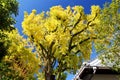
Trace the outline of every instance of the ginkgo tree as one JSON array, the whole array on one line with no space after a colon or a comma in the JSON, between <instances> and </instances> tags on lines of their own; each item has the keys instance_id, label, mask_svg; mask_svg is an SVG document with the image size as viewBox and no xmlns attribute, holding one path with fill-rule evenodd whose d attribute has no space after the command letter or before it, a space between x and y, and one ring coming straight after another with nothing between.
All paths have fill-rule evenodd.
<instances>
[{"instance_id":1,"label":"ginkgo tree","mask_svg":"<svg viewBox=\"0 0 120 80\"><path fill-rule=\"evenodd\" d=\"M97 50L104 49L110 42L112 32L114 31L113 26L107 26L100 24L102 23L101 18L101 11L99 6L94 6L94 4L91 8L91 13L89 14L85 14L84 12L84 8L81 6L77 6L71 7L69 6L65 9L60 6L54 6L50 8L50 11L46 12L41 12L40 14L36 14L36 10L33 10L32 13L28 14L26 11L24 15L24 20L22 23L23 31L25 35L27 35L29 41L31 45L35 48L35 52L40 60L40 65L39 63L40 69L40 74L42 74L43 78L43 80L54 80L55 77L58 80L65 80L66 76L66 72L73 73L75 73L78 68L80 68L81 64L83 60L88 60L90 56L92 43L90 43L94 41Z\"/></svg>"},{"instance_id":2,"label":"ginkgo tree","mask_svg":"<svg viewBox=\"0 0 120 80\"><path fill-rule=\"evenodd\" d=\"M38 64L39 63L39 59L37 59L35 54L33 54L31 50L33 50L30 48L32 48L28 43L23 37L19 35L17 30L12 30L11 32L5 31L3 31L3 34L8 36L4 37L4 39L1 39L5 41L4 45L7 46L9 46L7 50L7 53L1 61L0 66L0 79L4 80L15 79L19 80L23 79L21 80L26 79L24 80L28 79L32 79L32 80L34 79L33 75L38 72L39 66L35 64Z\"/></svg>"}]
</instances>

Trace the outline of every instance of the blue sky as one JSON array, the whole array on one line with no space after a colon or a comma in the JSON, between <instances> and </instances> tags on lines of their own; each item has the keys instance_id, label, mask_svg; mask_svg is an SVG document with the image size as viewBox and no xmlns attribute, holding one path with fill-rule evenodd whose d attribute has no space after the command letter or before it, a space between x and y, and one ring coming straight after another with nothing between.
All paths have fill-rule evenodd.
<instances>
[{"instance_id":1,"label":"blue sky","mask_svg":"<svg viewBox=\"0 0 120 80\"><path fill-rule=\"evenodd\" d=\"M16 18L17 22L15 25L15 28L16 26L20 34L22 34L22 29L21 24L23 20L24 16L24 11L27 11L29 13L34 9L38 10L37 11L37 13L39 13L43 11L47 11L51 8L50 7L58 5L60 5L64 8L68 6L68 5L72 7L72 6L79 5L83 6L84 8L85 13L90 13L90 9L91 5L98 5L102 8L104 3L107 1L107 2L111 2L111 0L18 0L19 4L19 14ZM95 49L93 48L92 52L93 50L91 58L95 58L96 54L95 53ZM73 75L69 74L69 75L66 80L71 80L73 77Z\"/></svg>"}]
</instances>

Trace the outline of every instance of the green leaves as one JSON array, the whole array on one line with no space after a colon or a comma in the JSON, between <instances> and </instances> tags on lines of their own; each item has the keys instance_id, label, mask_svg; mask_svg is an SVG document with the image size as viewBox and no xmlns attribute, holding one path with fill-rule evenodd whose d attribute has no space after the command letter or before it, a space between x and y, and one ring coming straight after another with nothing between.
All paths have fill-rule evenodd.
<instances>
[{"instance_id":1,"label":"green leaves","mask_svg":"<svg viewBox=\"0 0 120 80\"><path fill-rule=\"evenodd\" d=\"M3 55L0 64L1 64L1 66L3 65L3 70L1 67L1 70L7 75L3 75L4 78L6 79L8 79L4 77L7 77L11 79L15 79L23 77L21 78L24 79L29 79L33 78L33 74L38 72L38 68L39 68L38 64L39 60L36 58L36 54L33 54L31 48L28 44L27 40L23 39L24 38L20 36L16 30L12 30L11 32L5 31L1 32L5 35L6 35L8 36L2 39L1 40L3 44L2 44L1 43L1 48L0 52L1 51L0 55ZM5 63L10 63L10 65L7 64L2 64ZM10 70L6 72L7 71L4 71L4 69L6 70ZM5 46L3 47L2 45L3 45ZM18 76L16 77L13 76ZM3 42L4 40L4 44ZM14 75L15 74L17 75Z\"/></svg>"},{"instance_id":2,"label":"green leaves","mask_svg":"<svg viewBox=\"0 0 120 80\"><path fill-rule=\"evenodd\" d=\"M17 16L18 12L18 2L15 0L0 0L0 15L1 13L0 18L0 29L5 30L11 30L12 29L11 24L12 26L15 22L14 18L11 16L13 15Z\"/></svg>"},{"instance_id":3,"label":"green leaves","mask_svg":"<svg viewBox=\"0 0 120 80\"><path fill-rule=\"evenodd\" d=\"M33 74L38 72L38 68L39 68L38 64L39 60L37 59L35 54L33 54L31 48L28 43L27 40L23 39L23 37L18 34L18 32L13 25L15 22L14 18L13 17L18 15L18 4L17 0L0 0L0 79L5 80L23 80L23 79L27 80L27 79L31 80L31 79L33 80Z\"/></svg>"},{"instance_id":4,"label":"green leaves","mask_svg":"<svg viewBox=\"0 0 120 80\"><path fill-rule=\"evenodd\" d=\"M23 79L23 77L21 76L19 76L19 74L16 70L9 66L12 66L12 62L3 61L1 62L0 63L0 79L2 80L6 80L19 79Z\"/></svg>"},{"instance_id":5,"label":"green leaves","mask_svg":"<svg viewBox=\"0 0 120 80\"><path fill-rule=\"evenodd\" d=\"M105 49L104 54L101 55L100 58L105 65L111 67L115 70L119 72L120 72L120 49L119 51L120 47L120 35L119 31L120 33L120 27L119 29L120 25L120 20L119 22L120 16L120 11L119 13L120 6L120 2L117 0L112 0L112 3L110 4L106 4L104 10L103 8L101 18L103 21L103 25L108 26L105 28L107 28L106 30L111 32L109 33L114 33L111 35L108 35L111 37L112 36L111 41L111 45L106 48L108 49Z\"/></svg>"}]
</instances>

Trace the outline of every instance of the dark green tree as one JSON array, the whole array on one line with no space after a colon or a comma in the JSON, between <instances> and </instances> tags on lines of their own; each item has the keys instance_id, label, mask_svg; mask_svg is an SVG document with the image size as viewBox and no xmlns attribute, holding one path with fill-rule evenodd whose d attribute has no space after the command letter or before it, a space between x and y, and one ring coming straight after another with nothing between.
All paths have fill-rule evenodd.
<instances>
[{"instance_id":1,"label":"dark green tree","mask_svg":"<svg viewBox=\"0 0 120 80\"><path fill-rule=\"evenodd\" d=\"M0 29L4 30L8 30L13 27L10 26L14 24L15 24L15 18L14 20L13 15L17 16L18 12L18 4L17 0L0 0Z\"/></svg>"},{"instance_id":2,"label":"dark green tree","mask_svg":"<svg viewBox=\"0 0 120 80\"><path fill-rule=\"evenodd\" d=\"M18 4L17 0L0 0L0 61L1 61L3 57L7 54L7 51L8 45L5 44L9 41L5 41L8 39L6 39L7 37L8 36L3 33L4 30L9 31L14 30L12 29L16 29L11 25L15 24L15 18L14 20L13 16L17 16L18 12Z\"/></svg>"},{"instance_id":3,"label":"dark green tree","mask_svg":"<svg viewBox=\"0 0 120 80\"><path fill-rule=\"evenodd\" d=\"M15 27L12 25L14 25L16 21L15 21L14 17L18 15L18 4L17 0L0 0L0 80L34 80L34 76L33 78L34 73L37 73L38 71L39 66L35 64L38 64L38 59L37 59L35 54L32 54L32 52L29 45L27 44L28 42L21 36L19 34ZM29 50L28 48L29 46Z\"/></svg>"}]
</instances>

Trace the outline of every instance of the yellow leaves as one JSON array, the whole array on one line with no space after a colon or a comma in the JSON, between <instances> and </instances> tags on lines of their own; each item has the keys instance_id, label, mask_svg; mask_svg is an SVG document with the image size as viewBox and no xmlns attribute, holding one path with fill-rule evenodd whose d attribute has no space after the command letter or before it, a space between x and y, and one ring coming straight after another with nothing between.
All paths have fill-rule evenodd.
<instances>
[{"instance_id":1,"label":"yellow leaves","mask_svg":"<svg viewBox=\"0 0 120 80\"><path fill-rule=\"evenodd\" d=\"M66 8L68 12L71 10L70 6L67 6Z\"/></svg>"},{"instance_id":2,"label":"yellow leaves","mask_svg":"<svg viewBox=\"0 0 120 80\"><path fill-rule=\"evenodd\" d=\"M43 39L44 38L44 34L40 31L36 31L38 32L35 32L35 34L33 34L35 41L39 41Z\"/></svg>"},{"instance_id":3,"label":"yellow leaves","mask_svg":"<svg viewBox=\"0 0 120 80\"><path fill-rule=\"evenodd\" d=\"M91 27L88 28L88 29L91 33L94 32L94 29Z\"/></svg>"},{"instance_id":4,"label":"yellow leaves","mask_svg":"<svg viewBox=\"0 0 120 80\"><path fill-rule=\"evenodd\" d=\"M65 9L63 8L59 5L60 6L53 6L51 9L50 7L51 12L53 10L58 10L63 11Z\"/></svg>"},{"instance_id":5,"label":"yellow leaves","mask_svg":"<svg viewBox=\"0 0 120 80\"><path fill-rule=\"evenodd\" d=\"M66 60L64 61L63 62L63 63L66 62L67 67L71 68L75 70L79 67L77 66L79 62L79 60L78 56L69 54L69 56L64 56Z\"/></svg>"},{"instance_id":6,"label":"yellow leaves","mask_svg":"<svg viewBox=\"0 0 120 80\"><path fill-rule=\"evenodd\" d=\"M92 45L92 42L91 41L87 41L82 44L80 44L80 50L83 52L82 55L85 60L89 59L90 57Z\"/></svg>"},{"instance_id":7,"label":"yellow leaves","mask_svg":"<svg viewBox=\"0 0 120 80\"><path fill-rule=\"evenodd\" d=\"M72 13L71 8L72 7L68 6L66 8L66 12L71 14Z\"/></svg>"},{"instance_id":8,"label":"yellow leaves","mask_svg":"<svg viewBox=\"0 0 120 80\"><path fill-rule=\"evenodd\" d=\"M33 14L36 14L36 10L34 8L32 11Z\"/></svg>"},{"instance_id":9,"label":"yellow leaves","mask_svg":"<svg viewBox=\"0 0 120 80\"><path fill-rule=\"evenodd\" d=\"M64 44L61 49L61 53L63 54L60 55L65 55L67 52L68 46L67 48Z\"/></svg>"},{"instance_id":10,"label":"yellow leaves","mask_svg":"<svg viewBox=\"0 0 120 80\"><path fill-rule=\"evenodd\" d=\"M78 66L77 68L78 63L81 63L79 61L79 57L77 56L73 56L71 57L72 61L71 59L72 63L71 61L72 66L70 66L74 68L73 69L77 70Z\"/></svg>"},{"instance_id":11,"label":"yellow leaves","mask_svg":"<svg viewBox=\"0 0 120 80\"><path fill-rule=\"evenodd\" d=\"M28 17L28 14L25 10L24 15L24 19Z\"/></svg>"},{"instance_id":12,"label":"yellow leaves","mask_svg":"<svg viewBox=\"0 0 120 80\"><path fill-rule=\"evenodd\" d=\"M91 6L91 14L87 15L87 20L90 21L94 19L96 16L98 19L100 12L100 7L98 6ZM98 21L99 23L99 20L95 20Z\"/></svg>"},{"instance_id":13,"label":"yellow leaves","mask_svg":"<svg viewBox=\"0 0 120 80\"><path fill-rule=\"evenodd\" d=\"M25 14L25 16L24 21L26 18L27 21L25 22L30 22L28 21L32 22L33 18L34 19L36 12L35 10L32 10L32 12L29 16L30 17L27 17L28 15L26 11Z\"/></svg>"},{"instance_id":14,"label":"yellow leaves","mask_svg":"<svg viewBox=\"0 0 120 80\"><path fill-rule=\"evenodd\" d=\"M49 33L49 31L54 31L57 27L59 24L59 23L56 19L52 18L48 18L46 21L45 26Z\"/></svg>"},{"instance_id":15,"label":"yellow leaves","mask_svg":"<svg viewBox=\"0 0 120 80\"><path fill-rule=\"evenodd\" d=\"M104 37L103 36L106 31L104 30L103 32L103 28L105 29L105 27L104 27L100 28L100 10L99 6L92 6L91 9L91 14L89 14L85 15L83 9L84 11L83 7L79 6L76 6L71 9L71 7L69 6L65 9L60 6L55 6L51 8L50 11L46 13L42 12L43 13L35 15L36 11L32 11L31 15L25 14L26 16L22 24L24 33L28 36L29 39L33 38L33 44L36 49L36 52L40 52L39 57L42 61L41 62L43 63L41 63L43 66L48 57L47 56L47 54L52 61L52 57L53 57L57 60L67 62L67 65L72 68L77 69L78 67L79 60L85 59L89 59L91 51L92 46L91 42L98 39L98 41L101 41L97 38L100 36ZM67 57L63 58L64 55L67 55ZM78 54L79 52L80 56L76 54ZM100 40L103 41L103 40L104 39ZM54 44L51 43L55 42L54 43ZM45 55L46 57L44 57ZM45 17L44 15L45 14ZM44 46L41 46L42 45Z\"/></svg>"},{"instance_id":16,"label":"yellow leaves","mask_svg":"<svg viewBox=\"0 0 120 80\"><path fill-rule=\"evenodd\" d=\"M6 4L3 2L2 3L2 7L5 7Z\"/></svg>"},{"instance_id":17,"label":"yellow leaves","mask_svg":"<svg viewBox=\"0 0 120 80\"><path fill-rule=\"evenodd\" d=\"M76 6L72 8L74 9L73 10L79 13L83 13L84 8L81 6Z\"/></svg>"},{"instance_id":18,"label":"yellow leaves","mask_svg":"<svg viewBox=\"0 0 120 80\"><path fill-rule=\"evenodd\" d=\"M33 10L32 13L29 15L27 13L25 15L24 21L22 22L23 31L26 35L30 37L32 34L35 38L40 40L41 38L43 38L44 34L43 32L45 31L44 26L41 24L44 23L43 17L44 18L44 12L42 12L41 14L38 15L35 15L36 14L36 10ZM39 38L40 38L40 39Z\"/></svg>"},{"instance_id":19,"label":"yellow leaves","mask_svg":"<svg viewBox=\"0 0 120 80\"><path fill-rule=\"evenodd\" d=\"M59 20L59 18L63 20L67 18L67 15L63 8L60 6L55 6L51 8L50 11L50 16L55 17L53 18L58 18Z\"/></svg>"},{"instance_id":20,"label":"yellow leaves","mask_svg":"<svg viewBox=\"0 0 120 80\"><path fill-rule=\"evenodd\" d=\"M52 41L54 41L56 37L57 36L53 33L46 35L45 38L49 44L50 45Z\"/></svg>"},{"instance_id":21,"label":"yellow leaves","mask_svg":"<svg viewBox=\"0 0 120 80\"><path fill-rule=\"evenodd\" d=\"M27 45L28 42L24 39L23 38L23 37L19 35L17 30L12 30L11 32L5 31L3 31L6 36L7 34L7 39L6 37L7 41L6 40L7 44L7 48L6 51L7 49L7 54L5 56L4 61L7 61L12 62L11 66L9 67L14 68L15 68L15 71L18 72L23 73L23 68L26 72L27 71L25 75L24 75L25 77L31 74L33 75L35 71L36 73L38 69L39 68L37 64L38 64L39 60L40 59L36 58L36 55L32 53L31 48L32 47ZM30 74L27 74L28 73Z\"/></svg>"},{"instance_id":22,"label":"yellow leaves","mask_svg":"<svg viewBox=\"0 0 120 80\"><path fill-rule=\"evenodd\" d=\"M18 33L18 32L14 30L10 32L6 32L5 34L7 34L11 45L8 50L9 53L12 54L17 52L15 51L20 52L21 51L24 46L22 46L26 43L23 41L25 41Z\"/></svg>"},{"instance_id":23,"label":"yellow leaves","mask_svg":"<svg viewBox=\"0 0 120 80\"><path fill-rule=\"evenodd\" d=\"M91 6L91 14L94 14L92 15L100 13L100 7L98 6L93 6L95 5Z\"/></svg>"}]
</instances>

